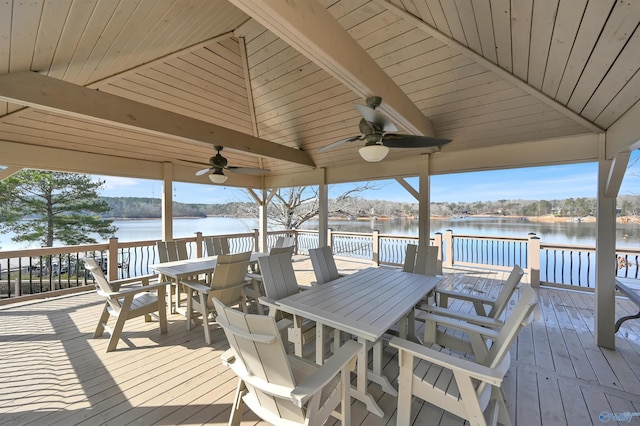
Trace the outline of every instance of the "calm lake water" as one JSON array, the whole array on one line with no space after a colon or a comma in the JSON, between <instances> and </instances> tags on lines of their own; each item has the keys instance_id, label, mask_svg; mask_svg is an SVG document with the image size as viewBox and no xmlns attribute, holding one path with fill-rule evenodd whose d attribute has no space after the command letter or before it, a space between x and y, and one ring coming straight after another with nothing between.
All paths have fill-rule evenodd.
<instances>
[{"instance_id":1,"label":"calm lake water","mask_svg":"<svg viewBox=\"0 0 640 426\"><path fill-rule=\"evenodd\" d=\"M595 245L596 223L574 222L543 223L523 221L512 218L475 218L467 217L459 219L431 220L431 235L438 231L443 233L448 229L453 230L454 234L463 234L492 236L525 237L531 232L536 233L543 242ZM211 217L213 218L174 219L174 236L178 238L192 236L199 231L206 235L215 235L250 232L258 226L258 219L244 219ZM370 233L373 229L385 234L418 236L418 220L395 219L394 220L340 221L331 221L329 225L333 230ZM161 222L157 220L117 220L113 223L118 229L116 236L122 241L152 240L161 238ZM640 247L640 224L618 224L616 229L617 247ZM0 249L9 250L27 248L24 244L16 244L11 241L11 234L0 234ZM304 224L304 229L317 229L317 221L310 221Z\"/></svg>"}]
</instances>

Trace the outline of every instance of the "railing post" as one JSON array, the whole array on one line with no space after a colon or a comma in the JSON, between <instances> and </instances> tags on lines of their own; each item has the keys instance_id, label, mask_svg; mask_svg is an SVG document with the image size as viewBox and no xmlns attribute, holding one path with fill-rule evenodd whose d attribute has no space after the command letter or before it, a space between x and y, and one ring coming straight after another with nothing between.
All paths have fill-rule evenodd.
<instances>
[{"instance_id":1,"label":"railing post","mask_svg":"<svg viewBox=\"0 0 640 426\"><path fill-rule=\"evenodd\" d=\"M196 250L196 254L195 254L197 258L201 258L203 255L203 236L202 232L197 232L195 233L196 237L195 246Z\"/></svg>"},{"instance_id":2,"label":"railing post","mask_svg":"<svg viewBox=\"0 0 640 426\"><path fill-rule=\"evenodd\" d=\"M14 283L15 286L14 297L18 297L22 295L21 282L21 275L19 274ZM11 297L10 290L9 292L9 297Z\"/></svg>"},{"instance_id":3,"label":"railing post","mask_svg":"<svg viewBox=\"0 0 640 426\"><path fill-rule=\"evenodd\" d=\"M333 250L333 245L332 234L332 230L333 229L329 228L327 230L327 244L332 247L332 252Z\"/></svg>"},{"instance_id":4,"label":"railing post","mask_svg":"<svg viewBox=\"0 0 640 426\"><path fill-rule=\"evenodd\" d=\"M380 249L380 239L379 234L380 234L378 230L373 230L372 233L372 262L375 266L379 266L380 264L379 247Z\"/></svg>"},{"instance_id":5,"label":"railing post","mask_svg":"<svg viewBox=\"0 0 640 426\"><path fill-rule=\"evenodd\" d=\"M260 251L260 234L259 229L253 229L254 237L253 235L254 243L254 247L253 251ZM269 250L267 249L269 248L265 247L265 252Z\"/></svg>"},{"instance_id":6,"label":"railing post","mask_svg":"<svg viewBox=\"0 0 640 426\"><path fill-rule=\"evenodd\" d=\"M528 233L528 241L527 260L529 276L529 284L534 288L539 288L540 284L540 263L541 255L540 253L541 249L540 238L534 233Z\"/></svg>"},{"instance_id":7,"label":"railing post","mask_svg":"<svg viewBox=\"0 0 640 426\"><path fill-rule=\"evenodd\" d=\"M118 237L112 237L109 239L108 258L108 277L110 281L117 280L118 278Z\"/></svg>"},{"instance_id":8,"label":"railing post","mask_svg":"<svg viewBox=\"0 0 640 426\"><path fill-rule=\"evenodd\" d=\"M441 232L437 232L434 234L433 245L433 246L438 247L438 249L437 264L441 266L442 265L443 253L442 254L443 246L443 236ZM441 267L439 267L438 270L441 270Z\"/></svg>"},{"instance_id":9,"label":"railing post","mask_svg":"<svg viewBox=\"0 0 640 426\"><path fill-rule=\"evenodd\" d=\"M292 229L292 232L294 240L294 245L293 243L294 249L294 254L297 255L298 253L298 230L296 229Z\"/></svg>"},{"instance_id":10,"label":"railing post","mask_svg":"<svg viewBox=\"0 0 640 426\"><path fill-rule=\"evenodd\" d=\"M444 239L444 243L446 248L446 254L443 265L447 267L452 267L454 262L453 261L453 230L449 229L445 231Z\"/></svg>"}]
</instances>

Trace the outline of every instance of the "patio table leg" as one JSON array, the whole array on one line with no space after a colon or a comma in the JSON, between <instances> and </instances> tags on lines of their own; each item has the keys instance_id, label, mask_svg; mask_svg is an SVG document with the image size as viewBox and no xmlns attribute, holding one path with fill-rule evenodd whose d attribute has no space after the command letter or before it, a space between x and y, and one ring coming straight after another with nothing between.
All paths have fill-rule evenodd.
<instances>
[{"instance_id":1,"label":"patio table leg","mask_svg":"<svg viewBox=\"0 0 640 426\"><path fill-rule=\"evenodd\" d=\"M354 398L359 400L367 406L368 411L382 418L384 417L384 413L372 396L367 391L368 356L367 345L367 340L362 337L358 337L358 342L363 345L364 349L360 351L358 355L357 368L356 387L352 389L351 393Z\"/></svg>"}]
</instances>

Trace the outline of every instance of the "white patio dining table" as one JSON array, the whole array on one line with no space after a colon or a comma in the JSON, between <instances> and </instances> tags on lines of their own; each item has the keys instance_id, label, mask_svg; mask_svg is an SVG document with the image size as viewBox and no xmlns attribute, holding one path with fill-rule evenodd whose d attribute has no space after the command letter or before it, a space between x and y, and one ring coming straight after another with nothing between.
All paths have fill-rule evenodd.
<instances>
[{"instance_id":1,"label":"white patio dining table","mask_svg":"<svg viewBox=\"0 0 640 426\"><path fill-rule=\"evenodd\" d=\"M367 390L367 379L379 384L386 393L397 396L397 391L382 373L382 336L394 325L400 323L400 333L402 337L414 338L414 307L421 300L442 280L442 276L430 276L380 268L368 268L321 285L314 286L304 291L277 301L281 310L316 322L316 362L322 362L324 347L323 325L357 336L358 340L365 348L373 342L373 370L368 370L368 350L361 351L358 358L356 387L352 391L352 395L366 404L369 411L383 418L384 413Z\"/></svg>"},{"instance_id":2,"label":"white patio dining table","mask_svg":"<svg viewBox=\"0 0 640 426\"><path fill-rule=\"evenodd\" d=\"M170 279L177 284L184 279L202 274L211 274L214 270L216 266L218 255L198 258L166 262L154 264L150 264L149 267L166 278L164 279ZM252 252L250 259L250 266L257 264L259 257L268 255L268 253L256 252ZM172 312L177 312L179 300L175 300L175 306L172 306Z\"/></svg>"}]
</instances>

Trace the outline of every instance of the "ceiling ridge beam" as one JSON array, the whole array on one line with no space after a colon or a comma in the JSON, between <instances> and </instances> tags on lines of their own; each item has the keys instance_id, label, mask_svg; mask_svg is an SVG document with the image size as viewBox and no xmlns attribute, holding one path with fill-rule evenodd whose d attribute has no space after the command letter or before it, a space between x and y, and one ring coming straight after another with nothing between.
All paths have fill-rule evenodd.
<instances>
[{"instance_id":1,"label":"ceiling ridge beam","mask_svg":"<svg viewBox=\"0 0 640 426\"><path fill-rule=\"evenodd\" d=\"M33 72L19 72L0 75L0 99L9 101L47 111L74 117L79 117L96 122L114 124L125 128L141 130L151 134L168 135L183 141L200 143L209 146L221 145L228 148L256 155L260 155L312 167L316 167L314 161L303 151L210 123L107 93L77 85Z\"/></svg>"},{"instance_id":2,"label":"ceiling ridge beam","mask_svg":"<svg viewBox=\"0 0 640 426\"><path fill-rule=\"evenodd\" d=\"M245 83L245 88L247 95L249 114L251 121L253 133L254 137L259 137L259 132L256 113L255 110L255 105L253 97L252 87L249 68L245 37L241 36L239 38L238 36L241 61ZM258 159L259 167L264 169L263 158L259 157Z\"/></svg>"},{"instance_id":3,"label":"ceiling ridge beam","mask_svg":"<svg viewBox=\"0 0 640 426\"><path fill-rule=\"evenodd\" d=\"M138 72L144 70L151 68L155 65L163 63L171 59L176 58L222 40L225 40L234 36L234 32L227 32L200 42L194 44L170 53L155 59L101 79L88 84L86 87L91 88L98 88L104 86Z\"/></svg>"},{"instance_id":4,"label":"ceiling ridge beam","mask_svg":"<svg viewBox=\"0 0 640 426\"><path fill-rule=\"evenodd\" d=\"M524 81L495 64L461 43L455 40L413 15L386 0L374 0L374 1L399 17L405 20L426 33L467 57L471 59L483 67L541 101L572 120L593 132L598 133L604 132L604 130L592 122L586 119L559 102L533 87Z\"/></svg>"},{"instance_id":5,"label":"ceiling ridge beam","mask_svg":"<svg viewBox=\"0 0 640 426\"><path fill-rule=\"evenodd\" d=\"M267 0L263 1L243 0L230 0L230 2L250 16L293 48L311 60L351 90L363 98L373 95L381 96L384 102L378 107L395 121L410 132L417 135L435 136L435 131L430 121L395 82L322 5L315 0Z\"/></svg>"}]
</instances>

